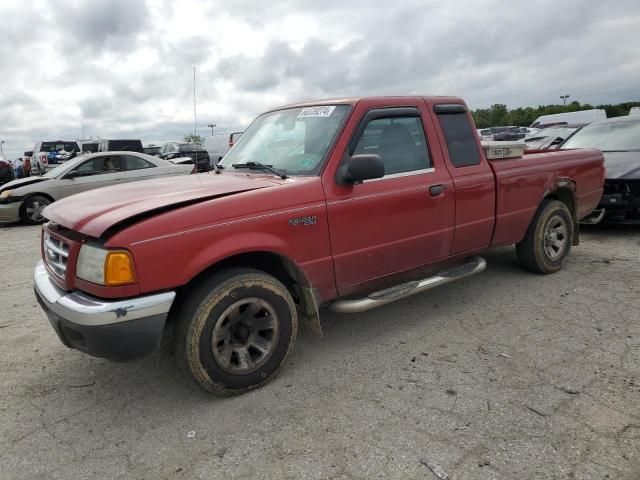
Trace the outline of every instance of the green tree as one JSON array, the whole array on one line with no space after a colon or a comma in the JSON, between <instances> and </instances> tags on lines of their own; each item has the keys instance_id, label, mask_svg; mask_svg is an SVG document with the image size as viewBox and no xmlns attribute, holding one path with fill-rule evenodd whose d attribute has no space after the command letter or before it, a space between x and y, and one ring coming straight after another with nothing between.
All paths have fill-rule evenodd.
<instances>
[{"instance_id":1,"label":"green tree","mask_svg":"<svg viewBox=\"0 0 640 480\"><path fill-rule=\"evenodd\" d=\"M204 138L202 136L193 134L187 134L183 136L183 141L187 143L202 143L204 142Z\"/></svg>"},{"instance_id":2,"label":"green tree","mask_svg":"<svg viewBox=\"0 0 640 480\"><path fill-rule=\"evenodd\" d=\"M476 126L481 129L496 126L505 126L509 125L524 126L529 126L540 116L545 115L584 110L588 110L596 108L605 110L608 118L627 115L631 107L640 106L640 102L626 102L614 105L609 104L601 105L582 104L574 100L565 106L556 104L548 105L540 105L536 107L520 107L510 110L503 104L494 104L490 108L478 109L472 112Z\"/></svg>"}]
</instances>

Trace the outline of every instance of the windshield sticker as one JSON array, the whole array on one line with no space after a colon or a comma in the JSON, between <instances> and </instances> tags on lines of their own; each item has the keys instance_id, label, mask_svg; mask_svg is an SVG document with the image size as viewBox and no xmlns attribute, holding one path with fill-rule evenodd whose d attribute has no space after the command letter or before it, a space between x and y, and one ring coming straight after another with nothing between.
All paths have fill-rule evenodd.
<instances>
[{"instance_id":1,"label":"windshield sticker","mask_svg":"<svg viewBox=\"0 0 640 480\"><path fill-rule=\"evenodd\" d=\"M310 169L314 167L314 163L313 159L303 159L301 163L301 167L306 169Z\"/></svg>"},{"instance_id":2,"label":"windshield sticker","mask_svg":"<svg viewBox=\"0 0 640 480\"><path fill-rule=\"evenodd\" d=\"M335 106L315 106L313 107L306 107L301 110L297 117L298 118L321 117L329 117L335 109Z\"/></svg>"}]
</instances>

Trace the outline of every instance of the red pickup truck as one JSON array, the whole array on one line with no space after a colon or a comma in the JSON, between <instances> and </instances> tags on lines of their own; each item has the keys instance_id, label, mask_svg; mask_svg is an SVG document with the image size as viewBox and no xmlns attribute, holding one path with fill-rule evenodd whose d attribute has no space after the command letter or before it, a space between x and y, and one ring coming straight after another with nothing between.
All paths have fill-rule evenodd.
<instances>
[{"instance_id":1,"label":"red pickup truck","mask_svg":"<svg viewBox=\"0 0 640 480\"><path fill-rule=\"evenodd\" d=\"M604 172L602 154L596 150L553 151L488 162L464 101L454 97L381 97L334 100L285 106L259 116L213 172L189 177L153 180L89 191L54 203L43 214L51 221L42 228L42 258L34 271L35 293L63 344L95 356L124 361L157 351L164 333L170 331L178 362L203 388L220 395L238 394L270 380L293 346L299 323L319 333L321 307L341 312L360 312L481 271L487 264L477 255L490 248L514 244L524 269L549 274L560 269L572 245L578 245L578 221L592 211L602 195Z\"/></svg>"}]
</instances>

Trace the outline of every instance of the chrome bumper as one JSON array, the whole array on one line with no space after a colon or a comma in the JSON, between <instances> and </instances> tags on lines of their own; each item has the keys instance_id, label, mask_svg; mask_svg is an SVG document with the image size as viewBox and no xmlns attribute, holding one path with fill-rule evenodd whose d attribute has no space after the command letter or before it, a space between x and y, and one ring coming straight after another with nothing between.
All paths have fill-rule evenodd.
<instances>
[{"instance_id":1,"label":"chrome bumper","mask_svg":"<svg viewBox=\"0 0 640 480\"><path fill-rule=\"evenodd\" d=\"M43 308L47 309L63 319L76 325L89 326L101 326L121 323L161 315L167 315L175 297L175 292L168 292L146 296L114 301L99 299L80 292L67 292L54 285L41 259L36 266L34 272L34 285L36 292L44 303Z\"/></svg>"}]
</instances>

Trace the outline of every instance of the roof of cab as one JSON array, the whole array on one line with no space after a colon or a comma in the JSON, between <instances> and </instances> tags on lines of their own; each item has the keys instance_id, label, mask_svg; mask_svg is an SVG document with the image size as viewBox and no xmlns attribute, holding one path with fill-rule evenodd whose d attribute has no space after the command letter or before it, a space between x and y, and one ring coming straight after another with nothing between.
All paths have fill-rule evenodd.
<instances>
[{"instance_id":1,"label":"roof of cab","mask_svg":"<svg viewBox=\"0 0 640 480\"><path fill-rule=\"evenodd\" d=\"M350 105L355 105L364 101L382 101L380 100L392 101L397 100L400 104L403 100L408 101L425 100L429 103L449 103L466 104L462 98L453 96L423 96L419 95L403 96L394 95L392 96L376 96L354 97L342 97L334 98L316 99L300 102L293 103L273 108L267 111L273 111L294 108L323 105L339 105L343 104Z\"/></svg>"}]
</instances>

